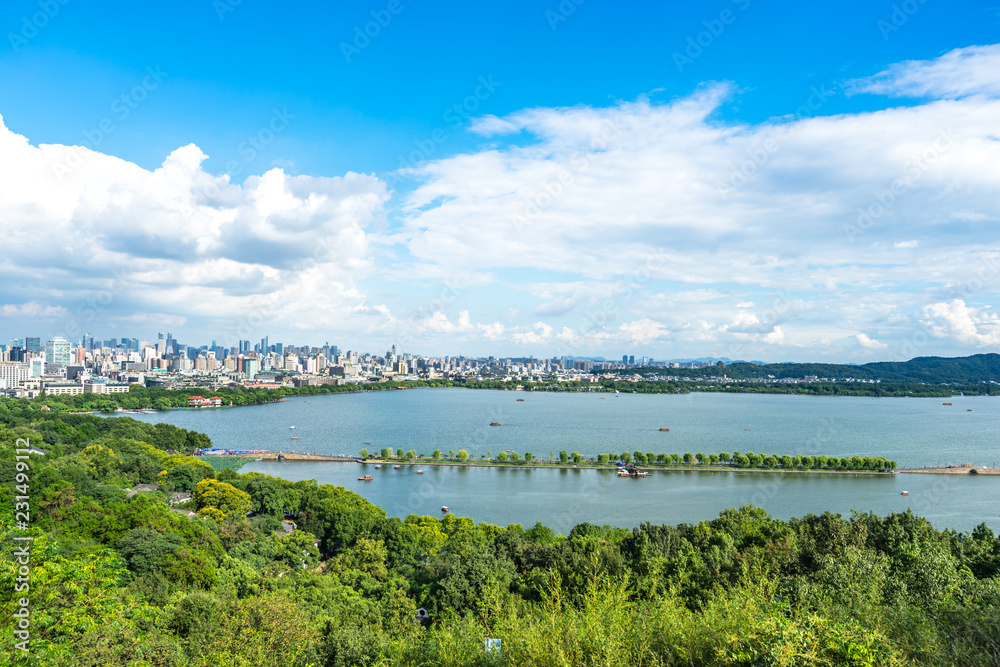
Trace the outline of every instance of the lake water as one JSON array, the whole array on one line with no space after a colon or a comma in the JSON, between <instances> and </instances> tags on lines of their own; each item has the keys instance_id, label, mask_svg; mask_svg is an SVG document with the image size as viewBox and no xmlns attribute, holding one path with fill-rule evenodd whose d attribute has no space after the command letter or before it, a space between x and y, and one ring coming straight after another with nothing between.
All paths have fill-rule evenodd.
<instances>
[{"instance_id":1,"label":"lake water","mask_svg":"<svg viewBox=\"0 0 1000 667\"><path fill-rule=\"evenodd\" d=\"M1000 468L1000 398L956 397L949 399L835 397L702 393L684 395L570 394L451 389L411 390L290 398L287 402L229 409L183 410L134 417L143 421L164 422L206 433L217 447L302 451L329 454L355 454L363 447L375 452L386 446L423 453L464 449L477 456L509 449L545 458L564 449L592 456L602 452L707 453L727 451L840 456L871 455L896 460L900 467L970 463ZM1000 532L1000 477L905 475L890 477L785 474L657 472L644 479L618 479L612 471L534 469L425 467L421 476L413 468L373 470L354 463L257 462L242 468L295 480L306 478L347 487L384 508L390 515L439 514L443 504L457 514L497 524L541 522L563 533L581 521L630 527L645 521L672 524L710 519L726 508L751 503L782 519L830 510L840 513L913 509L936 525L967 532L983 521ZM362 471L376 476L373 482L356 481Z\"/></svg>"}]
</instances>

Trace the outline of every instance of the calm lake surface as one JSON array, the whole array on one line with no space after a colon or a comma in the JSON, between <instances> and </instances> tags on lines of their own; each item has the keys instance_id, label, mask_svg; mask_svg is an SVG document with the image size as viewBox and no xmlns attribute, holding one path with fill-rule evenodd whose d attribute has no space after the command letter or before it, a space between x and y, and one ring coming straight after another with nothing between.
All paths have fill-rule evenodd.
<instances>
[{"instance_id":1,"label":"calm lake surface","mask_svg":"<svg viewBox=\"0 0 1000 667\"><path fill-rule=\"evenodd\" d=\"M383 447L413 449L419 454L465 449L473 456L512 450L545 458L564 449L590 456L603 452L708 453L727 451L841 456L874 455L897 461L900 467L970 463L1000 468L1000 398L962 397L942 399L837 397L694 393L686 395L566 394L441 388L290 398L287 402L229 409L178 410L152 415L129 415L142 421L163 422L206 433L218 447L299 451L354 455L363 447L375 452ZM542 522L563 534L580 522L633 527L644 521L673 524L714 518L723 509L751 503L782 519L827 511L848 515L853 510L882 514L911 508L937 525L967 532L982 522L1000 531L1000 477L905 475L889 477L783 474L657 472L644 479L618 479L613 471L428 467L418 476L413 468L375 470L355 463L254 462L240 472L258 471L292 480L310 479L347 487L400 518L412 513L438 515L443 504L457 514L497 524ZM361 473L376 475L373 482L356 481Z\"/></svg>"}]
</instances>

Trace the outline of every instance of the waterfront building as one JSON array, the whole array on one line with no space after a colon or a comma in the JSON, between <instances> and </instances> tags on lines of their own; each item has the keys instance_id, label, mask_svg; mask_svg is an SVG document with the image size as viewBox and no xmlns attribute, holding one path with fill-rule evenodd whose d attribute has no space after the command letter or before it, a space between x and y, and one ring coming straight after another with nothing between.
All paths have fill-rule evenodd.
<instances>
[{"instance_id":1,"label":"waterfront building","mask_svg":"<svg viewBox=\"0 0 1000 667\"><path fill-rule=\"evenodd\" d=\"M189 407L218 407L222 405L222 401L220 397L207 398L199 396L191 396L189 399Z\"/></svg>"}]
</instances>

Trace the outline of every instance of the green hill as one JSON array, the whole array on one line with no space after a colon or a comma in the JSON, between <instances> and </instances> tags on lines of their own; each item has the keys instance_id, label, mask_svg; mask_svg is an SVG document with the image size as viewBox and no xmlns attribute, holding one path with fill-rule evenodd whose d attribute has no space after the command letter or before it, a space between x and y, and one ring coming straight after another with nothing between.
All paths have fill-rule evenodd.
<instances>
[{"instance_id":1,"label":"green hill","mask_svg":"<svg viewBox=\"0 0 1000 667\"><path fill-rule=\"evenodd\" d=\"M973 384L992 380L1000 382L1000 354L990 353L955 358L941 357L919 357L903 362L874 362L862 365L852 365L813 363L790 363L758 365L749 363L735 363L725 367L723 373L732 378L767 378L772 375L775 379L815 377L834 379L844 379L849 378L890 382L939 384L944 383ZM669 374L685 377L703 377L719 375L721 369L713 367L698 369L669 369ZM663 373L665 369L640 369L650 373Z\"/></svg>"}]
</instances>

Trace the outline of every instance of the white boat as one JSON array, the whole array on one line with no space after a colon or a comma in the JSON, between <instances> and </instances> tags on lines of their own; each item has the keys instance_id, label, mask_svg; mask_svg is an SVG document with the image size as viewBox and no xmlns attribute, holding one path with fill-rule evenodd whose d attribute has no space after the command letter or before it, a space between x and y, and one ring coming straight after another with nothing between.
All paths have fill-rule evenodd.
<instances>
[{"instance_id":1,"label":"white boat","mask_svg":"<svg viewBox=\"0 0 1000 667\"><path fill-rule=\"evenodd\" d=\"M293 424L293 426L288 427L291 429L295 429L296 428Z\"/></svg>"}]
</instances>

